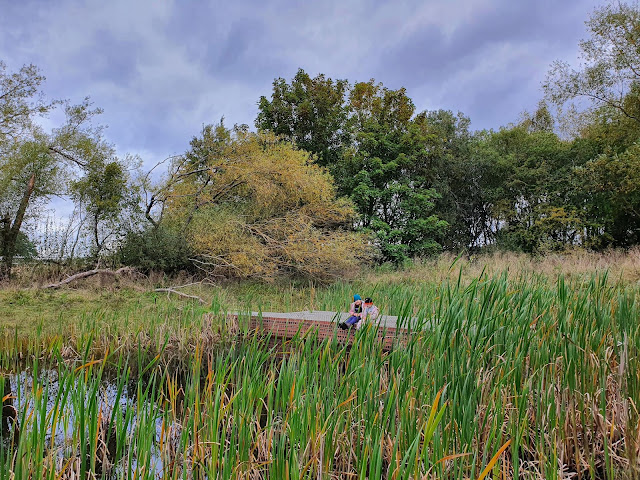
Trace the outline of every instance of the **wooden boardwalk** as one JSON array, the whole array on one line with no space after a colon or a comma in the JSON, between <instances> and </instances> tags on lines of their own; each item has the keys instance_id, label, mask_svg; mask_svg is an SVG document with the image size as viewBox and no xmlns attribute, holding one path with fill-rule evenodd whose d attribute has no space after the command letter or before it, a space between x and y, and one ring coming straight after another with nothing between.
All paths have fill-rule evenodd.
<instances>
[{"instance_id":1,"label":"wooden boardwalk","mask_svg":"<svg viewBox=\"0 0 640 480\"><path fill-rule=\"evenodd\" d=\"M282 338L292 338L297 334L304 335L316 330L319 339L335 338L339 341L351 343L355 336L355 328L344 330L338 328L338 321L345 321L349 314L329 311L302 311L285 313L273 312L252 312L248 324L249 329ZM387 350L393 346L394 342L405 343L409 333L407 329L397 327L398 318L394 316L383 316L375 320L367 323L377 327L377 335L383 346ZM231 314L237 318L239 314Z\"/></svg>"}]
</instances>

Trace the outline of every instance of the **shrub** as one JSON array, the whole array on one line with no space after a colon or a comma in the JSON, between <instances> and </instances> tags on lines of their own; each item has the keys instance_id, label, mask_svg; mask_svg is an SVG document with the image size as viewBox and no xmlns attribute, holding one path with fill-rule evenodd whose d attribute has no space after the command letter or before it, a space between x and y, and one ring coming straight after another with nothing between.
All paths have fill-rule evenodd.
<instances>
[{"instance_id":1,"label":"shrub","mask_svg":"<svg viewBox=\"0 0 640 480\"><path fill-rule=\"evenodd\" d=\"M190 259L191 251L183 236L162 226L148 228L140 232L129 232L119 252L120 260L124 265L130 266L146 272L153 271L162 271L167 274L173 274L183 270L193 270L193 264Z\"/></svg>"}]
</instances>

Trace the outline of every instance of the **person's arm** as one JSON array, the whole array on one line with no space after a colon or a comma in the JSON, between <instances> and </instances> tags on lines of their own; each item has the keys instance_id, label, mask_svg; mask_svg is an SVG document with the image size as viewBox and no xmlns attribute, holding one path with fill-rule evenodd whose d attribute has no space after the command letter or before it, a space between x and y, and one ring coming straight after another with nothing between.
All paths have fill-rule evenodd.
<instances>
[{"instance_id":1,"label":"person's arm","mask_svg":"<svg viewBox=\"0 0 640 480\"><path fill-rule=\"evenodd\" d=\"M355 310L355 302L352 302L350 306L349 315L352 316L356 315Z\"/></svg>"},{"instance_id":2,"label":"person's arm","mask_svg":"<svg viewBox=\"0 0 640 480\"><path fill-rule=\"evenodd\" d=\"M369 310L368 313L369 317L371 320L375 320L378 318L379 314L379 310L377 306L373 305L372 305Z\"/></svg>"}]
</instances>

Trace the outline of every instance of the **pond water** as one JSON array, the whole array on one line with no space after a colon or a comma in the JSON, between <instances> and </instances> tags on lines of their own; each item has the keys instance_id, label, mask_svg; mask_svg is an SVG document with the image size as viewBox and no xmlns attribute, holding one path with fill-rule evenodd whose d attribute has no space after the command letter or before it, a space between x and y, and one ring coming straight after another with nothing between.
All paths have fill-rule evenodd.
<instances>
[{"instance_id":1,"label":"pond water","mask_svg":"<svg viewBox=\"0 0 640 480\"><path fill-rule=\"evenodd\" d=\"M19 436L34 439L43 447L43 454L56 459L58 464L76 460L81 461L84 452L87 468L91 463L89 451L96 451L96 472L109 473L102 468L108 464L110 473L106 478L120 478L125 470L152 472L160 476L163 471L163 457L158 448L159 443L167 441L167 431L175 436L180 434L180 423L166 424L166 413L158 403L139 397L137 383L108 375L100 376L84 375L79 372L60 372L54 369L43 369L34 377L33 372L27 370L5 377L5 406L3 410L3 425L9 426L9 431L3 431L2 449L7 453L16 448L15 442ZM140 434L141 427L152 436L142 456L130 445L117 445ZM112 464L117 453L126 463L122 461ZM11 417L15 415L15 423Z\"/></svg>"}]
</instances>

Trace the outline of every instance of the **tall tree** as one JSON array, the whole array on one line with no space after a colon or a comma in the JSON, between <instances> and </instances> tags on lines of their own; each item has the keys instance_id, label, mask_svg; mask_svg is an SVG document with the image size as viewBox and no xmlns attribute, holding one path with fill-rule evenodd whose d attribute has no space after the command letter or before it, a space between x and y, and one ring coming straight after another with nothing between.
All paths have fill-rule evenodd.
<instances>
[{"instance_id":1,"label":"tall tree","mask_svg":"<svg viewBox=\"0 0 640 480\"><path fill-rule=\"evenodd\" d=\"M563 249L582 240L584 224L579 205L571 201L575 189L571 183L575 157L571 156L571 144L563 141L553 132L532 130L528 121L487 135L484 146L485 152L492 156L494 176L500 180L488 188L487 195L492 205L492 214L496 221L496 239L500 247L528 252L540 252Z\"/></svg>"},{"instance_id":2,"label":"tall tree","mask_svg":"<svg viewBox=\"0 0 640 480\"><path fill-rule=\"evenodd\" d=\"M311 162L308 153L278 139L272 133L253 133L240 129L230 131L222 125L205 127L202 137L194 138L186 155L176 158L172 175L155 194L165 205L163 218L154 221L173 231L181 232L194 254L194 262L208 274L235 277L272 277L284 272L322 280L353 274L357 271L359 261L368 255L363 236L353 232L351 228L356 214L351 204L343 199L337 199L332 179L325 169Z\"/></svg>"},{"instance_id":3,"label":"tall tree","mask_svg":"<svg viewBox=\"0 0 640 480\"><path fill-rule=\"evenodd\" d=\"M0 60L0 243L2 263L0 267L0 278L9 277L21 228L31 198L36 187L36 172L30 172L23 167L31 161L37 162L43 153L34 141L25 143L33 127L34 117L45 114L55 105L45 102L39 88L44 79L35 66L29 65L22 67L18 72L8 73L6 64Z\"/></svg>"},{"instance_id":4,"label":"tall tree","mask_svg":"<svg viewBox=\"0 0 640 480\"><path fill-rule=\"evenodd\" d=\"M92 255L94 259L98 260L107 243L125 235L129 229L122 216L132 219L137 216L140 201L136 187L132 184L128 170L132 163L129 157L122 160L117 158L111 147L107 145L95 145L95 154L89 159L84 167L82 176L77 180L71 182L70 187L71 196L86 213L87 223L86 227L90 233L92 240Z\"/></svg>"},{"instance_id":5,"label":"tall tree","mask_svg":"<svg viewBox=\"0 0 640 480\"><path fill-rule=\"evenodd\" d=\"M640 148L635 144L618 153L612 148L606 148L604 152L588 161L574 170L575 197L580 203L582 215L589 221L585 233L585 244L593 248L600 249L610 247L629 247L640 243Z\"/></svg>"},{"instance_id":6,"label":"tall tree","mask_svg":"<svg viewBox=\"0 0 640 480\"><path fill-rule=\"evenodd\" d=\"M546 93L551 100L559 104L578 98L584 98L597 108L604 107L613 108L634 121L640 123L640 112L638 106L640 89L640 9L637 3L629 4L616 0L596 9L586 24L591 35L589 39L580 42L583 63L578 69L574 69L566 62L558 61L554 63L544 86Z\"/></svg>"},{"instance_id":7,"label":"tall tree","mask_svg":"<svg viewBox=\"0 0 640 480\"><path fill-rule=\"evenodd\" d=\"M91 119L101 111L92 107L87 99L80 105L65 105L66 121L50 133L45 133L35 122L37 116L45 114L61 102L46 102L40 90L44 78L33 65L26 66L16 73L7 73L5 63L0 63L0 240L2 263L0 267L0 278L10 277L17 244L25 219L39 205L46 201L53 195L66 193L69 180L87 165L94 152L95 145L99 144L101 131L91 126Z\"/></svg>"},{"instance_id":8,"label":"tall tree","mask_svg":"<svg viewBox=\"0 0 640 480\"><path fill-rule=\"evenodd\" d=\"M282 78L275 81L271 100L261 97L260 110L256 124L261 130L269 130L290 140L316 156L318 164L327 166L334 177L339 194L349 197L358 209L360 227L374 232L384 258L398 262L410 257L434 253L440 249L439 241L446 224L433 214L438 193L432 188L436 183L437 169L433 154L429 156L421 143L419 120L413 121L414 105L404 89L390 90L373 81L357 83L351 87L345 80L334 81L321 75L312 79L301 69L289 85Z\"/></svg>"},{"instance_id":9,"label":"tall tree","mask_svg":"<svg viewBox=\"0 0 640 480\"><path fill-rule=\"evenodd\" d=\"M596 248L612 246L627 246L640 242L640 207L637 202L637 194L633 185L637 175L637 140L640 134L640 30L640 8L637 3L612 1L595 10L586 23L591 36L580 43L583 61L579 69L571 69L566 63L556 62L551 69L545 87L548 98L559 104L581 98L586 99L591 107L587 122L583 122L572 148L584 160L577 162L571 178L574 184L573 201L586 225L582 236L586 245ZM588 154L586 160L581 156L583 152Z\"/></svg>"},{"instance_id":10,"label":"tall tree","mask_svg":"<svg viewBox=\"0 0 640 480\"><path fill-rule=\"evenodd\" d=\"M271 131L295 143L298 147L316 155L318 164L331 168L340 161L344 148L350 144L350 131L348 119L348 106L345 101L349 91L349 83L344 80L333 80L320 74L313 78L300 68L289 84L282 77L273 81L273 92L270 100L263 96L259 99L259 113L255 123L258 130Z\"/></svg>"},{"instance_id":11,"label":"tall tree","mask_svg":"<svg viewBox=\"0 0 640 480\"><path fill-rule=\"evenodd\" d=\"M491 180L490 167L486 157L477 154L477 143L469 132L470 120L460 113L454 115L450 110L424 111L414 117L410 127L410 143L415 146L416 165L411 173L412 182L426 188L432 188L439 194L435 201L435 214L449 224L446 235L442 239L443 249L458 251L470 248L476 248L490 239L490 210L485 197L486 183Z\"/></svg>"},{"instance_id":12,"label":"tall tree","mask_svg":"<svg viewBox=\"0 0 640 480\"><path fill-rule=\"evenodd\" d=\"M390 90L373 81L356 84L350 94L350 103L353 117L355 144L345 154L338 180L343 192L348 194L356 205L361 216L362 227L375 233L378 244L384 259L398 263L412 257L430 255L440 250L441 246L438 242L448 225L434 214L435 200L439 196L433 189L433 170L428 163L424 148L413 128L414 105L404 89Z\"/></svg>"}]
</instances>

